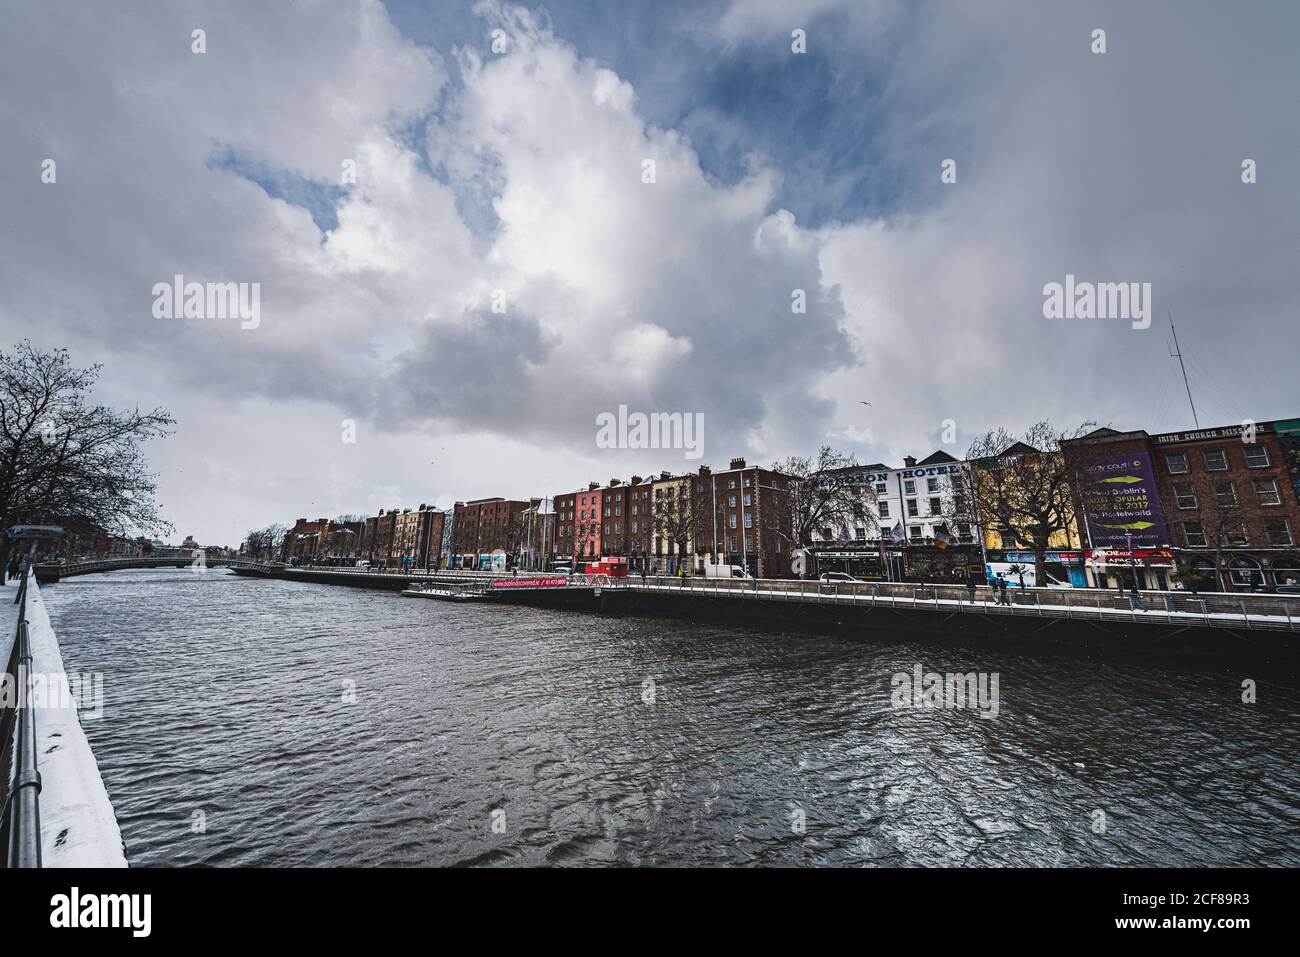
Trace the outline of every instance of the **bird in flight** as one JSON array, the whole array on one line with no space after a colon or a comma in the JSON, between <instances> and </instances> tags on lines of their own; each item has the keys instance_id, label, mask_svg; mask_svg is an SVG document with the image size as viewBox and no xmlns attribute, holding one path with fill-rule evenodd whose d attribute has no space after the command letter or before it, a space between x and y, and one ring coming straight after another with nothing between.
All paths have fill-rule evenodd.
<instances>
[{"instance_id":1,"label":"bird in flight","mask_svg":"<svg viewBox=\"0 0 1300 957\"><path fill-rule=\"evenodd\" d=\"M864 400L859 400L859 404L862 404L871 407L871 403Z\"/></svg>"}]
</instances>

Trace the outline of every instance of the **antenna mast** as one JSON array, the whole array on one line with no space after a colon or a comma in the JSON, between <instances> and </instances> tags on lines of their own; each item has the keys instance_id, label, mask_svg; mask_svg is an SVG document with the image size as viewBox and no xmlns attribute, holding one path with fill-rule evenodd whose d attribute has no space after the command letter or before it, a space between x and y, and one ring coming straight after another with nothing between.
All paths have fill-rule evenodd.
<instances>
[{"instance_id":1,"label":"antenna mast","mask_svg":"<svg viewBox=\"0 0 1300 957\"><path fill-rule=\"evenodd\" d=\"M1180 364L1187 394L1191 408L1195 425L1199 430L1199 422L1194 404L1182 355L1179 347L1171 311L1168 312L1174 346L1174 351L1170 352L1171 357L1176 357Z\"/></svg>"}]
</instances>

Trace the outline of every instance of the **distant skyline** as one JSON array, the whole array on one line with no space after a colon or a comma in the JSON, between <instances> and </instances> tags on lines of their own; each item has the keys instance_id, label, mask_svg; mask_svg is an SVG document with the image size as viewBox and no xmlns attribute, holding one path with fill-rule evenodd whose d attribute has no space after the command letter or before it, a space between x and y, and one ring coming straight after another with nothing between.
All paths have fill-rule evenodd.
<instances>
[{"instance_id":1,"label":"distant skyline","mask_svg":"<svg viewBox=\"0 0 1300 957\"><path fill-rule=\"evenodd\" d=\"M255 525L493 496L528 498L638 474L814 453L823 443L890 466L941 448L960 457L973 436L999 425L1016 432L1039 419L1171 432L1194 425L1168 331L1172 311L1202 427L1300 416L1295 276L1300 230L1298 6L1282 3L1065 4L784 0L690 3L143 3L5 2L0 41L0 342L69 348L77 365L103 362L102 402L168 408L178 419L177 435L146 447L174 535L234 546ZM1045 287L1068 282L1149 284L1150 328L1124 319L1045 318ZM598 440L598 423L620 411L679 413L701 423L698 447L654 451ZM181 299L159 311L154 289L175 280L257 286L258 320L184 318Z\"/></svg>"}]
</instances>

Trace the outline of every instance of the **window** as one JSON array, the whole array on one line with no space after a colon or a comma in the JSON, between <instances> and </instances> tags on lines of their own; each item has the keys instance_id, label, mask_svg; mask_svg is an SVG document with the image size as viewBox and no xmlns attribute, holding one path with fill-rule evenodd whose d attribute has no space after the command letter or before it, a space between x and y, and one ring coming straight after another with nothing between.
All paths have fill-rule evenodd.
<instances>
[{"instance_id":1,"label":"window","mask_svg":"<svg viewBox=\"0 0 1300 957\"><path fill-rule=\"evenodd\" d=\"M744 505L748 507L752 505L752 498L750 493L744 493Z\"/></svg>"},{"instance_id":2,"label":"window","mask_svg":"<svg viewBox=\"0 0 1300 957\"><path fill-rule=\"evenodd\" d=\"M1262 446L1256 445L1246 445L1244 448L1244 456L1247 467L1252 468L1263 468L1270 466L1270 461L1267 449Z\"/></svg>"},{"instance_id":3,"label":"window","mask_svg":"<svg viewBox=\"0 0 1300 957\"><path fill-rule=\"evenodd\" d=\"M730 479L727 486L730 490L736 488L736 483L735 479Z\"/></svg>"},{"instance_id":4,"label":"window","mask_svg":"<svg viewBox=\"0 0 1300 957\"><path fill-rule=\"evenodd\" d=\"M916 489L914 480L906 480L904 483L904 490L906 494L915 494Z\"/></svg>"},{"instance_id":5,"label":"window","mask_svg":"<svg viewBox=\"0 0 1300 957\"><path fill-rule=\"evenodd\" d=\"M753 527L752 522L753 514L746 514L744 517L744 526L746 529L750 529Z\"/></svg>"},{"instance_id":6,"label":"window","mask_svg":"<svg viewBox=\"0 0 1300 957\"><path fill-rule=\"evenodd\" d=\"M1290 546L1293 541L1287 520L1283 518L1267 518L1264 523L1267 538L1270 545L1279 546Z\"/></svg>"},{"instance_id":7,"label":"window","mask_svg":"<svg viewBox=\"0 0 1300 957\"><path fill-rule=\"evenodd\" d=\"M1209 471L1224 471L1228 469L1228 465L1226 452L1223 448L1203 450L1202 454L1206 469Z\"/></svg>"},{"instance_id":8,"label":"window","mask_svg":"<svg viewBox=\"0 0 1300 957\"><path fill-rule=\"evenodd\" d=\"M1281 505L1280 495L1276 480L1272 479L1256 479L1253 483L1255 493L1258 503L1262 505Z\"/></svg>"},{"instance_id":9,"label":"window","mask_svg":"<svg viewBox=\"0 0 1300 957\"><path fill-rule=\"evenodd\" d=\"M634 521L631 526L631 530L632 534L636 534L639 530L638 523Z\"/></svg>"},{"instance_id":10,"label":"window","mask_svg":"<svg viewBox=\"0 0 1300 957\"><path fill-rule=\"evenodd\" d=\"M886 494L887 490L887 486L886 483L877 483L875 487L876 494Z\"/></svg>"},{"instance_id":11,"label":"window","mask_svg":"<svg viewBox=\"0 0 1300 957\"><path fill-rule=\"evenodd\" d=\"M889 501L882 501L878 503L879 505L879 514L881 518L890 518Z\"/></svg>"},{"instance_id":12,"label":"window","mask_svg":"<svg viewBox=\"0 0 1300 957\"><path fill-rule=\"evenodd\" d=\"M939 480L936 478L929 478L927 481L927 491L931 493L937 492L939 489Z\"/></svg>"},{"instance_id":13,"label":"window","mask_svg":"<svg viewBox=\"0 0 1300 957\"><path fill-rule=\"evenodd\" d=\"M1184 536L1186 547L1206 547L1207 543L1203 526L1200 521L1187 520L1183 522Z\"/></svg>"},{"instance_id":14,"label":"window","mask_svg":"<svg viewBox=\"0 0 1300 957\"><path fill-rule=\"evenodd\" d=\"M1170 474L1185 474L1189 471L1186 453L1166 453L1166 459L1167 469Z\"/></svg>"},{"instance_id":15,"label":"window","mask_svg":"<svg viewBox=\"0 0 1300 957\"><path fill-rule=\"evenodd\" d=\"M1224 532L1226 543L1231 546L1244 546L1250 544L1244 523L1238 519L1238 521L1225 523L1224 528Z\"/></svg>"},{"instance_id":16,"label":"window","mask_svg":"<svg viewBox=\"0 0 1300 957\"><path fill-rule=\"evenodd\" d=\"M918 525L909 526L909 537L915 541L919 541L922 536L922 527Z\"/></svg>"},{"instance_id":17,"label":"window","mask_svg":"<svg viewBox=\"0 0 1300 957\"><path fill-rule=\"evenodd\" d=\"M728 498L728 506L734 508L736 505L737 499L735 495L729 495Z\"/></svg>"},{"instance_id":18,"label":"window","mask_svg":"<svg viewBox=\"0 0 1300 957\"><path fill-rule=\"evenodd\" d=\"M918 504L916 499L908 499L906 504L907 506L907 513L908 517L915 517L919 516Z\"/></svg>"},{"instance_id":19,"label":"window","mask_svg":"<svg viewBox=\"0 0 1300 957\"><path fill-rule=\"evenodd\" d=\"M940 497L932 497L929 501L929 510L931 515L936 515L940 514L942 510Z\"/></svg>"},{"instance_id":20,"label":"window","mask_svg":"<svg viewBox=\"0 0 1300 957\"><path fill-rule=\"evenodd\" d=\"M1227 507L1234 507L1238 504L1238 500L1234 483L1230 481L1219 481L1214 483L1214 494L1216 503L1220 506Z\"/></svg>"},{"instance_id":21,"label":"window","mask_svg":"<svg viewBox=\"0 0 1300 957\"><path fill-rule=\"evenodd\" d=\"M866 529L863 527L856 527L854 530L856 540L865 540L866 536Z\"/></svg>"},{"instance_id":22,"label":"window","mask_svg":"<svg viewBox=\"0 0 1300 957\"><path fill-rule=\"evenodd\" d=\"M969 541L971 538L971 527L969 523L958 523L957 527L959 538L963 541Z\"/></svg>"},{"instance_id":23,"label":"window","mask_svg":"<svg viewBox=\"0 0 1300 957\"><path fill-rule=\"evenodd\" d=\"M735 514L728 516L729 527L734 530L737 526L737 519Z\"/></svg>"}]
</instances>

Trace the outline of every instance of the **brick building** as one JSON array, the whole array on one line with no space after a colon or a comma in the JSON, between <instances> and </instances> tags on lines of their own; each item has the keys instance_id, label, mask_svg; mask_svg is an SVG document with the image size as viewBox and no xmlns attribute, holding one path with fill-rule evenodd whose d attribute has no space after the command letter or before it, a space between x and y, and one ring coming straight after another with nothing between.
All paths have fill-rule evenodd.
<instances>
[{"instance_id":1,"label":"brick building","mask_svg":"<svg viewBox=\"0 0 1300 957\"><path fill-rule=\"evenodd\" d=\"M416 510L405 509L395 517L393 535L388 554L389 564L423 568L437 567L440 560L446 516L441 510L421 503Z\"/></svg>"},{"instance_id":2,"label":"brick building","mask_svg":"<svg viewBox=\"0 0 1300 957\"><path fill-rule=\"evenodd\" d=\"M501 566L512 565L520 550L525 532L522 516L531 506L531 502L494 497L455 503L453 510L453 521L450 552L453 567L478 568L492 562Z\"/></svg>"},{"instance_id":3,"label":"brick building","mask_svg":"<svg viewBox=\"0 0 1300 957\"><path fill-rule=\"evenodd\" d=\"M725 471L714 473L705 466L694 476L692 493L700 504L701 512L695 527L695 551L702 563L738 565L756 577L779 578L791 575L792 525L786 494L790 477L777 471L747 465L743 458L734 458Z\"/></svg>"},{"instance_id":4,"label":"brick building","mask_svg":"<svg viewBox=\"0 0 1300 957\"><path fill-rule=\"evenodd\" d=\"M1151 435L1142 430L1123 432L1104 428L1064 445L1079 474L1076 480L1080 533L1086 543L1091 583L1113 588L1136 578L1141 587L1162 588L1170 586L1175 568L1196 578L1197 587L1209 590L1256 590L1300 580L1300 554L1296 537L1300 529L1300 421L1248 424Z\"/></svg>"}]
</instances>

